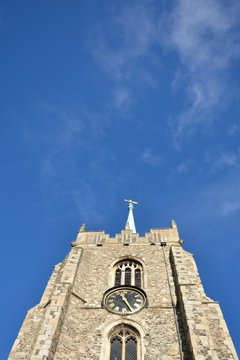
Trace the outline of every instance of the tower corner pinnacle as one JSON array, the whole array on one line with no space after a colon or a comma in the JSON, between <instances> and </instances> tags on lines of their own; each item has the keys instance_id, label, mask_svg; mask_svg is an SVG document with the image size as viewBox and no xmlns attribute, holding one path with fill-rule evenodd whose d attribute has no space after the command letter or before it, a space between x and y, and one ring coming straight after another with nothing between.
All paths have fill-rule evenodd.
<instances>
[{"instance_id":1,"label":"tower corner pinnacle","mask_svg":"<svg viewBox=\"0 0 240 360\"><path fill-rule=\"evenodd\" d=\"M125 230L130 230L129 223L127 220L125 227Z\"/></svg>"},{"instance_id":2,"label":"tower corner pinnacle","mask_svg":"<svg viewBox=\"0 0 240 360\"><path fill-rule=\"evenodd\" d=\"M81 224L83 225L81 226L79 232L85 232L85 224Z\"/></svg>"},{"instance_id":3,"label":"tower corner pinnacle","mask_svg":"<svg viewBox=\"0 0 240 360\"><path fill-rule=\"evenodd\" d=\"M171 222L172 228L173 228L177 229L177 225L175 221L175 220L172 219Z\"/></svg>"}]
</instances>

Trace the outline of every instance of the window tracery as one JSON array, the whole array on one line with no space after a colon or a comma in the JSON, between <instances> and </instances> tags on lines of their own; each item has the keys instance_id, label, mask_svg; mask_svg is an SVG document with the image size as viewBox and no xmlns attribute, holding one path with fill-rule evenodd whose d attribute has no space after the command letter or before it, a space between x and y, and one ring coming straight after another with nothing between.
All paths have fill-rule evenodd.
<instances>
[{"instance_id":1,"label":"window tracery","mask_svg":"<svg viewBox=\"0 0 240 360\"><path fill-rule=\"evenodd\" d=\"M139 358L139 336L136 331L132 327L124 325L117 329L113 332L111 337L110 338L111 347L110 354L110 360L138 360Z\"/></svg>"}]
</instances>

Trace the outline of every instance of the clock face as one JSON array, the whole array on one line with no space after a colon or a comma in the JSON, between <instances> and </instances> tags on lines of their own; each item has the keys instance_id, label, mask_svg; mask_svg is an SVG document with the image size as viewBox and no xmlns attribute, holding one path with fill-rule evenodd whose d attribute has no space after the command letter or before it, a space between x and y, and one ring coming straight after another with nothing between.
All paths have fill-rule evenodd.
<instances>
[{"instance_id":1,"label":"clock face","mask_svg":"<svg viewBox=\"0 0 240 360\"><path fill-rule=\"evenodd\" d=\"M113 313L124 315L129 315L137 312L147 305L147 300L146 295L144 291L131 286L120 286L109 289L104 295L103 300L103 306L109 311Z\"/></svg>"}]
</instances>

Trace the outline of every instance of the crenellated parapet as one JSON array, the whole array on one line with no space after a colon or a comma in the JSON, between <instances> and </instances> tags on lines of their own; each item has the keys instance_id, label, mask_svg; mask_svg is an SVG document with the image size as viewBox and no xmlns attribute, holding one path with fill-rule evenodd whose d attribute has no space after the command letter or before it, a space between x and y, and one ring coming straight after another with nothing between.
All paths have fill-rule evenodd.
<instances>
[{"instance_id":1,"label":"crenellated parapet","mask_svg":"<svg viewBox=\"0 0 240 360\"><path fill-rule=\"evenodd\" d=\"M150 232L145 234L145 236L139 236L139 234L134 232L126 226L126 229L122 230L121 233L116 234L115 237L112 237L104 231L85 231L85 225L83 225L78 233L77 237L75 242L72 242L72 246L101 246L105 244L110 245L126 245L124 246L133 245L155 245L164 242L175 244L180 244L182 243L179 237L177 226L174 220L172 220L172 228L162 228L150 229Z\"/></svg>"}]
</instances>

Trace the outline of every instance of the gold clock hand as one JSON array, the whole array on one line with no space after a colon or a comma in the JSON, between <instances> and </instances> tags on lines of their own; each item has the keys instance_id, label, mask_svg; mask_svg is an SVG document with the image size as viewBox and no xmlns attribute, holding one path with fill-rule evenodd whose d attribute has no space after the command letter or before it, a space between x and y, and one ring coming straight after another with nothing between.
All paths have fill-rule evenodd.
<instances>
[{"instance_id":1,"label":"gold clock hand","mask_svg":"<svg viewBox=\"0 0 240 360\"><path fill-rule=\"evenodd\" d=\"M129 303L127 299L126 299L124 294L120 294L120 296L121 296L123 301L125 302L128 307L130 311L133 311L133 309Z\"/></svg>"}]
</instances>

